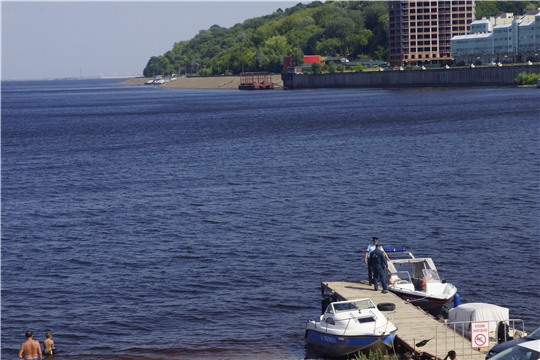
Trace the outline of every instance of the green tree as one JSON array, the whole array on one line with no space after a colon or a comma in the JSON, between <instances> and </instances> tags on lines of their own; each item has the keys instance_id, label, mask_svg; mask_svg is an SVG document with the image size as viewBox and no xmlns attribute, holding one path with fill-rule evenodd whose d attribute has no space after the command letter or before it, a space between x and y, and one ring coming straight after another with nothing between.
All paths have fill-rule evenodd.
<instances>
[{"instance_id":1,"label":"green tree","mask_svg":"<svg viewBox=\"0 0 540 360\"><path fill-rule=\"evenodd\" d=\"M305 55L306 54L316 54L317 52L317 48L316 50L317 43L323 39L324 35L324 30L321 28L317 28L310 32L306 37L303 48L302 49Z\"/></svg>"},{"instance_id":2,"label":"green tree","mask_svg":"<svg viewBox=\"0 0 540 360\"><path fill-rule=\"evenodd\" d=\"M340 52L343 45L341 40L340 40L336 38L331 38L329 39L324 39L318 42L317 43L315 49L317 54L327 56L337 56Z\"/></svg>"},{"instance_id":3,"label":"green tree","mask_svg":"<svg viewBox=\"0 0 540 360\"><path fill-rule=\"evenodd\" d=\"M317 74L322 74L322 65L319 63L316 62L312 64L312 70L313 74L319 75Z\"/></svg>"},{"instance_id":4,"label":"green tree","mask_svg":"<svg viewBox=\"0 0 540 360\"><path fill-rule=\"evenodd\" d=\"M295 48L292 50L291 57L291 65L298 66L302 65L304 62L304 54L301 49L297 48Z\"/></svg>"},{"instance_id":5,"label":"green tree","mask_svg":"<svg viewBox=\"0 0 540 360\"><path fill-rule=\"evenodd\" d=\"M329 62L327 66L327 71L330 73L335 73L336 71L336 67L334 63L335 62Z\"/></svg>"},{"instance_id":6,"label":"green tree","mask_svg":"<svg viewBox=\"0 0 540 360\"><path fill-rule=\"evenodd\" d=\"M343 39L350 35L354 32L356 26L354 22L350 18L344 17L345 18L339 17L332 20L326 24L325 31L325 36L328 38L334 38Z\"/></svg>"},{"instance_id":7,"label":"green tree","mask_svg":"<svg viewBox=\"0 0 540 360\"><path fill-rule=\"evenodd\" d=\"M386 48L378 44L377 49L374 53L375 56L374 57L375 60L386 61L388 54L388 48Z\"/></svg>"},{"instance_id":8,"label":"green tree","mask_svg":"<svg viewBox=\"0 0 540 360\"><path fill-rule=\"evenodd\" d=\"M498 10L497 6L496 1L479 1L475 3L475 13L476 19L481 19L484 17L488 18L496 14L498 15L499 10Z\"/></svg>"},{"instance_id":9,"label":"green tree","mask_svg":"<svg viewBox=\"0 0 540 360\"><path fill-rule=\"evenodd\" d=\"M539 79L540 78L540 74L521 72L523 73L519 73L515 80L516 84L521 85L535 85L538 78Z\"/></svg>"}]
</instances>

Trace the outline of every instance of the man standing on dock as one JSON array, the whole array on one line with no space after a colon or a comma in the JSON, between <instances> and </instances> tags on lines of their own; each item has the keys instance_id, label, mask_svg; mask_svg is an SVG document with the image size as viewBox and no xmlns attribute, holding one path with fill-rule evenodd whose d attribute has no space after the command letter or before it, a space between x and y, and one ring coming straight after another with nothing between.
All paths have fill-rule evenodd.
<instances>
[{"instance_id":1,"label":"man standing on dock","mask_svg":"<svg viewBox=\"0 0 540 360\"><path fill-rule=\"evenodd\" d=\"M369 266L371 266L373 273L373 282L375 291L378 291L378 286L379 280L381 284L383 289L382 293L388 293L386 281L385 271L388 267L387 259L383 250L382 249L381 245L377 244L375 250L373 250L369 256Z\"/></svg>"},{"instance_id":2,"label":"man standing on dock","mask_svg":"<svg viewBox=\"0 0 540 360\"><path fill-rule=\"evenodd\" d=\"M368 263L368 259L372 251L375 250L378 242L378 238L373 236L372 241L374 242L367 247L364 258L364 263L368 265L368 274L369 286L371 286L373 282L373 273L372 268L369 262Z\"/></svg>"}]
</instances>

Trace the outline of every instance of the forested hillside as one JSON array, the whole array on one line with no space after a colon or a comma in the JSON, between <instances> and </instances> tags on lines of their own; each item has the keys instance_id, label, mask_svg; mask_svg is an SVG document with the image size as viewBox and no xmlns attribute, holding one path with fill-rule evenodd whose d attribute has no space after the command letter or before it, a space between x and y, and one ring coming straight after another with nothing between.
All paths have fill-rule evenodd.
<instances>
[{"instance_id":1,"label":"forested hillside","mask_svg":"<svg viewBox=\"0 0 540 360\"><path fill-rule=\"evenodd\" d=\"M207 30L201 30L193 39L175 43L172 49L161 56L152 56L145 67L143 74L147 77L163 74L197 74L203 76L222 74L237 74L243 71L258 71L281 72L284 56L291 56L294 65L301 64L304 54L315 54L327 56L342 56L352 60L367 57L377 60L386 60L387 51L388 15L386 1L314 1L307 4L300 3L293 7L284 10L278 9L271 15L249 19L230 28L214 25ZM540 1L476 1L476 18L501 15L504 11L519 14L540 7Z\"/></svg>"}]
</instances>

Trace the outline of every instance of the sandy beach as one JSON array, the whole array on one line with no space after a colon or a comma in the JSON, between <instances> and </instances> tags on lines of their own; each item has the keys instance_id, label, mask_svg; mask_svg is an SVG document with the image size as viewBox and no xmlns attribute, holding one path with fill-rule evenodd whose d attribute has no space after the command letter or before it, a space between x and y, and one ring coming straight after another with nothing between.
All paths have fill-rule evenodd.
<instances>
[{"instance_id":1,"label":"sandy beach","mask_svg":"<svg viewBox=\"0 0 540 360\"><path fill-rule=\"evenodd\" d=\"M160 87L167 88L192 89L238 89L240 82L240 76L216 76L214 77L196 77L182 78L159 85ZM126 85L142 85L152 78L133 78L120 83ZM275 88L280 90L283 86L280 73L275 75L271 75L272 82L276 85Z\"/></svg>"}]
</instances>

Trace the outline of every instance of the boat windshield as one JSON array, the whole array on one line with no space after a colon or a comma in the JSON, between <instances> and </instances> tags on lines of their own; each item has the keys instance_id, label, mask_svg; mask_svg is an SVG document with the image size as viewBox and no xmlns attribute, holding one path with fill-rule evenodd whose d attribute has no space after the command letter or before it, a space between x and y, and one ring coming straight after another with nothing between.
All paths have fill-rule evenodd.
<instances>
[{"instance_id":1,"label":"boat windshield","mask_svg":"<svg viewBox=\"0 0 540 360\"><path fill-rule=\"evenodd\" d=\"M336 313L354 310L363 310L372 308L376 307L370 299L363 299L361 300L357 300L342 302L333 303L328 307L327 312L334 312L332 306Z\"/></svg>"},{"instance_id":2,"label":"boat windshield","mask_svg":"<svg viewBox=\"0 0 540 360\"><path fill-rule=\"evenodd\" d=\"M391 273L389 278L387 282L390 284L403 284L412 283L409 272L407 271L396 271L398 272Z\"/></svg>"},{"instance_id":3,"label":"boat windshield","mask_svg":"<svg viewBox=\"0 0 540 360\"><path fill-rule=\"evenodd\" d=\"M425 279L426 279L427 282L440 282L440 279L437 270L429 269L423 269L422 271Z\"/></svg>"}]
</instances>

